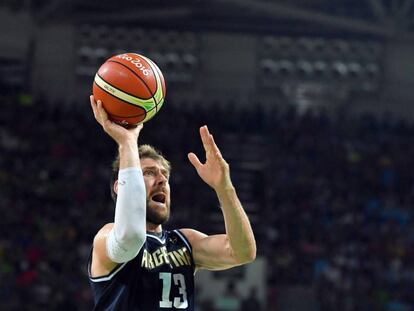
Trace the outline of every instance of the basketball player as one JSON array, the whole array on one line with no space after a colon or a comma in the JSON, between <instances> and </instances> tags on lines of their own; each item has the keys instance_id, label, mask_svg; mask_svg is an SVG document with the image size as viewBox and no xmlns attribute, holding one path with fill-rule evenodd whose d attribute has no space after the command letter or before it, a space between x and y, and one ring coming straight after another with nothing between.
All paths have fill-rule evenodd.
<instances>
[{"instance_id":1,"label":"basketball player","mask_svg":"<svg viewBox=\"0 0 414 311\"><path fill-rule=\"evenodd\" d=\"M104 225L95 236L91 256L88 262L88 271L95 302L95 310L194 310L194 275L197 269L221 270L252 262L256 255L256 245L251 226L238 198L230 178L229 167L220 152L206 126L200 128L201 139L206 153L206 161L203 165L193 152L188 155L189 160L203 181L214 189L220 202L225 222L226 233L208 236L194 229L183 229L168 231L162 229L162 224L168 221L170 210L169 162L151 146L146 145L138 147L137 143L142 125L132 129L126 129L110 121L100 101L96 103L92 95L90 99L95 118L103 128L118 144L119 154L119 163L115 161L114 170L117 174L117 179L113 185L113 193L116 198L114 222Z\"/></svg>"}]
</instances>

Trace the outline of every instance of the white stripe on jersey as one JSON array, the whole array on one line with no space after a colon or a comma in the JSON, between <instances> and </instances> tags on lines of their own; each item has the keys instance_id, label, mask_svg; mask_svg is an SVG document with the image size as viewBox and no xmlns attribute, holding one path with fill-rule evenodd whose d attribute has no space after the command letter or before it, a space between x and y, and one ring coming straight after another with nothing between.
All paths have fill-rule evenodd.
<instances>
[{"instance_id":1,"label":"white stripe on jersey","mask_svg":"<svg viewBox=\"0 0 414 311\"><path fill-rule=\"evenodd\" d=\"M101 277L93 278L89 276L89 279L93 282L101 282L111 280L125 265L129 262L125 262L115 270L109 274L105 276Z\"/></svg>"}]
</instances>

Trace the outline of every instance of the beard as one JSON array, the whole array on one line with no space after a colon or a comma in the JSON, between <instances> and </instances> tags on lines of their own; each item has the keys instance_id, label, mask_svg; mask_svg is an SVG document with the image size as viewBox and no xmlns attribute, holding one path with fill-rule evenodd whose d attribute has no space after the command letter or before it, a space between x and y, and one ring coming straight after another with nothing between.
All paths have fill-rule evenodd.
<instances>
[{"instance_id":1,"label":"beard","mask_svg":"<svg viewBox=\"0 0 414 311\"><path fill-rule=\"evenodd\" d=\"M152 207L151 206L150 201L151 200L147 199L146 218L147 222L149 222L156 225L161 225L165 223L169 220L170 212L170 203L168 202L165 203L166 209L161 211L156 208Z\"/></svg>"}]
</instances>

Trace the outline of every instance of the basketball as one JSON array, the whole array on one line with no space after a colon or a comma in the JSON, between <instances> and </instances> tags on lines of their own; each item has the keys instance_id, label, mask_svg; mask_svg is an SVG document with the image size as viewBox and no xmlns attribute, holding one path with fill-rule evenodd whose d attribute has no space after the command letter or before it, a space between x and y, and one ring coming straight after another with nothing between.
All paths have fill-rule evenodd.
<instances>
[{"instance_id":1,"label":"basketball","mask_svg":"<svg viewBox=\"0 0 414 311\"><path fill-rule=\"evenodd\" d=\"M93 94L96 101L100 100L110 119L118 124L128 127L143 123L153 118L163 105L166 92L166 88L163 74L155 63L145 56L133 53L126 53L111 57L101 66L95 76L93 86Z\"/></svg>"}]
</instances>

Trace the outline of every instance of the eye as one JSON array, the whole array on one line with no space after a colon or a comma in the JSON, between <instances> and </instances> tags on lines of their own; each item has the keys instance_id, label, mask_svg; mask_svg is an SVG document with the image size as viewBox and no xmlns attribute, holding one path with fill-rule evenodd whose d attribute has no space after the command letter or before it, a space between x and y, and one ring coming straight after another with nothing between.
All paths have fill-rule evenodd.
<instances>
[{"instance_id":1,"label":"eye","mask_svg":"<svg viewBox=\"0 0 414 311\"><path fill-rule=\"evenodd\" d=\"M143 173L144 176L154 176L155 174L153 171L149 170L145 171Z\"/></svg>"}]
</instances>

